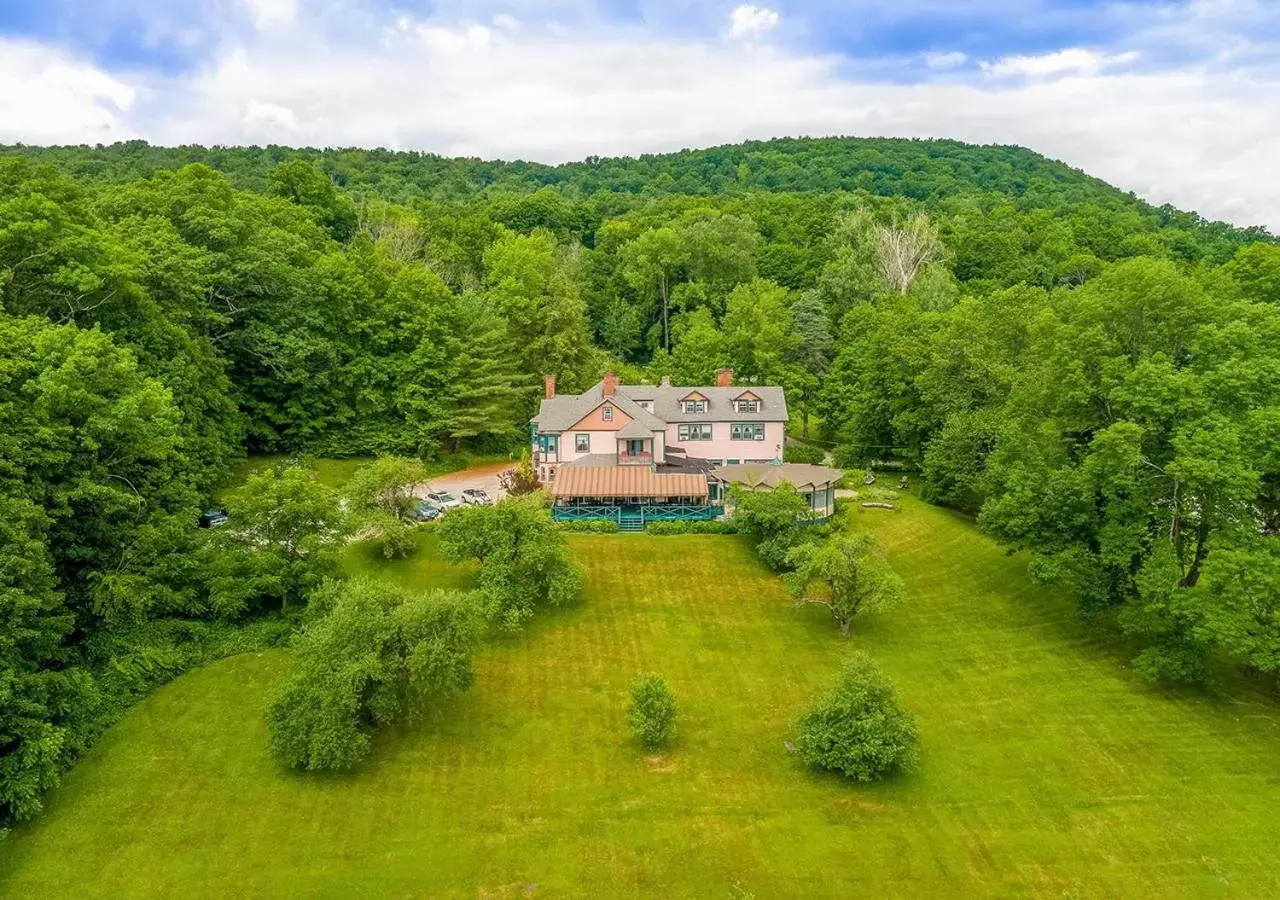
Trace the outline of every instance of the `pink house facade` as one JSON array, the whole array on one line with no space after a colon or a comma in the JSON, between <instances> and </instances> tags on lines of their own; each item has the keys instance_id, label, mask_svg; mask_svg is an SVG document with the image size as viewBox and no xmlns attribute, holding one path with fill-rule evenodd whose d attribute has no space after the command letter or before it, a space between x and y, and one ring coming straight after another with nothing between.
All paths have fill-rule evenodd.
<instances>
[{"instance_id":1,"label":"pink house facade","mask_svg":"<svg viewBox=\"0 0 1280 900\"><path fill-rule=\"evenodd\" d=\"M540 480L553 497L552 515L560 521L615 520L622 531L636 531L655 521L714 519L724 514L727 486L740 483L747 490L771 489L785 480L806 499L813 519L827 518L834 511L834 489L843 472L818 466L796 466L784 463L787 406L781 386L734 386L731 370L721 369L714 386L675 386L665 379L659 385L624 385L610 372L599 383L578 395L557 395L554 377L547 377L546 396L531 423L532 458Z\"/></svg>"},{"instance_id":2,"label":"pink house facade","mask_svg":"<svg viewBox=\"0 0 1280 900\"><path fill-rule=\"evenodd\" d=\"M541 481L552 484L560 467L567 465L594 467L629 465L707 472L717 466L784 462L787 413L783 388L770 386L734 386L730 369L718 371L716 386L675 386L665 379L658 385L624 385L610 372L597 384L580 395L557 395L554 377L548 377L546 394L538 414L531 421L532 455Z\"/></svg>"}]
</instances>

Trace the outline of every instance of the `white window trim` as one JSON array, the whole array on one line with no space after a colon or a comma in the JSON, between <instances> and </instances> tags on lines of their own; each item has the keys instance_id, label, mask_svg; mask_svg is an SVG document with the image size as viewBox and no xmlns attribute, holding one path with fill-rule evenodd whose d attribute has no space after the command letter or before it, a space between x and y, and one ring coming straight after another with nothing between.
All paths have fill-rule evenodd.
<instances>
[{"instance_id":1,"label":"white window trim","mask_svg":"<svg viewBox=\"0 0 1280 900\"><path fill-rule=\"evenodd\" d=\"M613 408L607 405L602 408L602 419L606 422L611 422L613 418Z\"/></svg>"},{"instance_id":2,"label":"white window trim","mask_svg":"<svg viewBox=\"0 0 1280 900\"><path fill-rule=\"evenodd\" d=\"M575 433L575 452L580 453L590 453L590 433ZM585 437L586 448L585 450L581 448L580 444L582 443Z\"/></svg>"}]
</instances>

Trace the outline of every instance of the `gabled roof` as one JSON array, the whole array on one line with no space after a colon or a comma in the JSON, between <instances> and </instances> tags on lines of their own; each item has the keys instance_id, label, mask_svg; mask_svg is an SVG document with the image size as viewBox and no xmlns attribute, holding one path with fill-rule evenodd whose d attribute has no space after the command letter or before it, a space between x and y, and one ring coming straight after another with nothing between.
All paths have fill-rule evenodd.
<instances>
[{"instance_id":1,"label":"gabled roof","mask_svg":"<svg viewBox=\"0 0 1280 900\"><path fill-rule=\"evenodd\" d=\"M667 385L619 385L614 395L608 398L620 409L651 431L663 431L668 423L741 421L754 422L784 422L789 419L783 387L773 386L701 386L695 387ZM605 400L602 381L578 395L566 394L542 401L538 414L531 420L542 433L562 432L571 428ZM745 393L750 393L760 400L760 408L756 413L738 412L734 401ZM681 401L696 393L708 401L706 413L685 412ZM652 401L652 411L645 410L636 400Z\"/></svg>"},{"instance_id":2,"label":"gabled roof","mask_svg":"<svg viewBox=\"0 0 1280 900\"><path fill-rule=\"evenodd\" d=\"M636 420L634 420L615 432L617 437L623 439L652 439L653 431Z\"/></svg>"},{"instance_id":3,"label":"gabled roof","mask_svg":"<svg viewBox=\"0 0 1280 900\"><path fill-rule=\"evenodd\" d=\"M621 410L650 431L665 431L666 423L640 406L632 399L619 391L607 398L603 395L603 383L600 382L579 395L565 394L541 401L539 412L531 421L538 426L540 433L560 432L571 428L607 399Z\"/></svg>"},{"instance_id":4,"label":"gabled roof","mask_svg":"<svg viewBox=\"0 0 1280 900\"><path fill-rule=\"evenodd\" d=\"M785 422L789 419L783 387L773 386L731 386L727 387L701 386L695 388L676 386L640 386L620 385L617 393L632 397L653 398L653 414L669 423L691 422L740 421L762 422L775 421ZM680 401L689 395L691 390L695 390L708 400L706 413L685 412ZM734 401L747 390L761 401L759 411L752 413L738 413Z\"/></svg>"},{"instance_id":5,"label":"gabled roof","mask_svg":"<svg viewBox=\"0 0 1280 900\"><path fill-rule=\"evenodd\" d=\"M701 393L698 389L695 388L681 398L681 401L696 400L707 400L706 395Z\"/></svg>"},{"instance_id":6,"label":"gabled roof","mask_svg":"<svg viewBox=\"0 0 1280 900\"><path fill-rule=\"evenodd\" d=\"M816 465L785 463L781 464L744 464L718 467L712 470L712 477L722 482L739 483L754 486L774 487L785 480L798 489L823 488L836 482L843 476L843 470Z\"/></svg>"}]
</instances>

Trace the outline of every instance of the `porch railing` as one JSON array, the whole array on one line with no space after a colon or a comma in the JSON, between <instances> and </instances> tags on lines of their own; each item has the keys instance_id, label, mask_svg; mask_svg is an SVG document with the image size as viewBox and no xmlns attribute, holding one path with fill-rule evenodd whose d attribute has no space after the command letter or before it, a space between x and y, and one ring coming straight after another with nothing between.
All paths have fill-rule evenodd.
<instances>
[{"instance_id":1,"label":"porch railing","mask_svg":"<svg viewBox=\"0 0 1280 900\"><path fill-rule=\"evenodd\" d=\"M621 513L621 507L616 505L596 506L577 505L569 506L557 506L552 507L553 520L560 521L619 520Z\"/></svg>"},{"instance_id":2,"label":"porch railing","mask_svg":"<svg viewBox=\"0 0 1280 900\"><path fill-rule=\"evenodd\" d=\"M653 461L653 453L648 451L644 451L633 453L624 450L618 451L618 458L619 464L642 465L650 465Z\"/></svg>"},{"instance_id":3,"label":"porch railing","mask_svg":"<svg viewBox=\"0 0 1280 900\"><path fill-rule=\"evenodd\" d=\"M651 505L575 505L568 504L552 506L552 516L555 521L576 521L611 520L621 523L624 517L629 518L639 517L641 524L653 521L707 521L715 519L724 514L724 506L683 504Z\"/></svg>"},{"instance_id":4,"label":"porch railing","mask_svg":"<svg viewBox=\"0 0 1280 900\"><path fill-rule=\"evenodd\" d=\"M679 504L681 505L645 505L640 508L642 520L646 522L653 521L707 521L715 519L724 513L723 506Z\"/></svg>"}]
</instances>

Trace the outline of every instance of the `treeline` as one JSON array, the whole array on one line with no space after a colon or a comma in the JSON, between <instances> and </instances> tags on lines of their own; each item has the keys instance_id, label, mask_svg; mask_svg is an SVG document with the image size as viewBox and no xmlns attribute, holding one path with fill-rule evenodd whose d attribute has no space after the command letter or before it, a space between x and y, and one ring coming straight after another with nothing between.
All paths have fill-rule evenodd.
<instances>
[{"instance_id":1,"label":"treeline","mask_svg":"<svg viewBox=\"0 0 1280 900\"><path fill-rule=\"evenodd\" d=\"M0 819L31 814L52 779L129 701L199 659L283 633L268 612L302 602L326 578L343 533L330 519L333 500L299 468L268 472L231 500L243 528L204 538L195 517L246 451L428 457L459 449L504 450L524 444L544 373L558 374L562 391L585 389L610 365L625 377L706 383L725 364L743 381L785 385L793 414L855 461L896 454L921 464L933 499L979 511L984 525L1012 545L1032 548L1038 574L1074 584L1089 612L1114 612L1152 648L1141 660L1151 673L1196 677L1215 648L1261 671L1275 672L1275 495L1280 463L1274 378L1280 251L1269 236L1150 206L1028 151L932 141L777 141L631 160L596 160L555 168L371 151L293 151L280 148L9 148L0 160L0 737Z\"/></svg>"}]
</instances>

